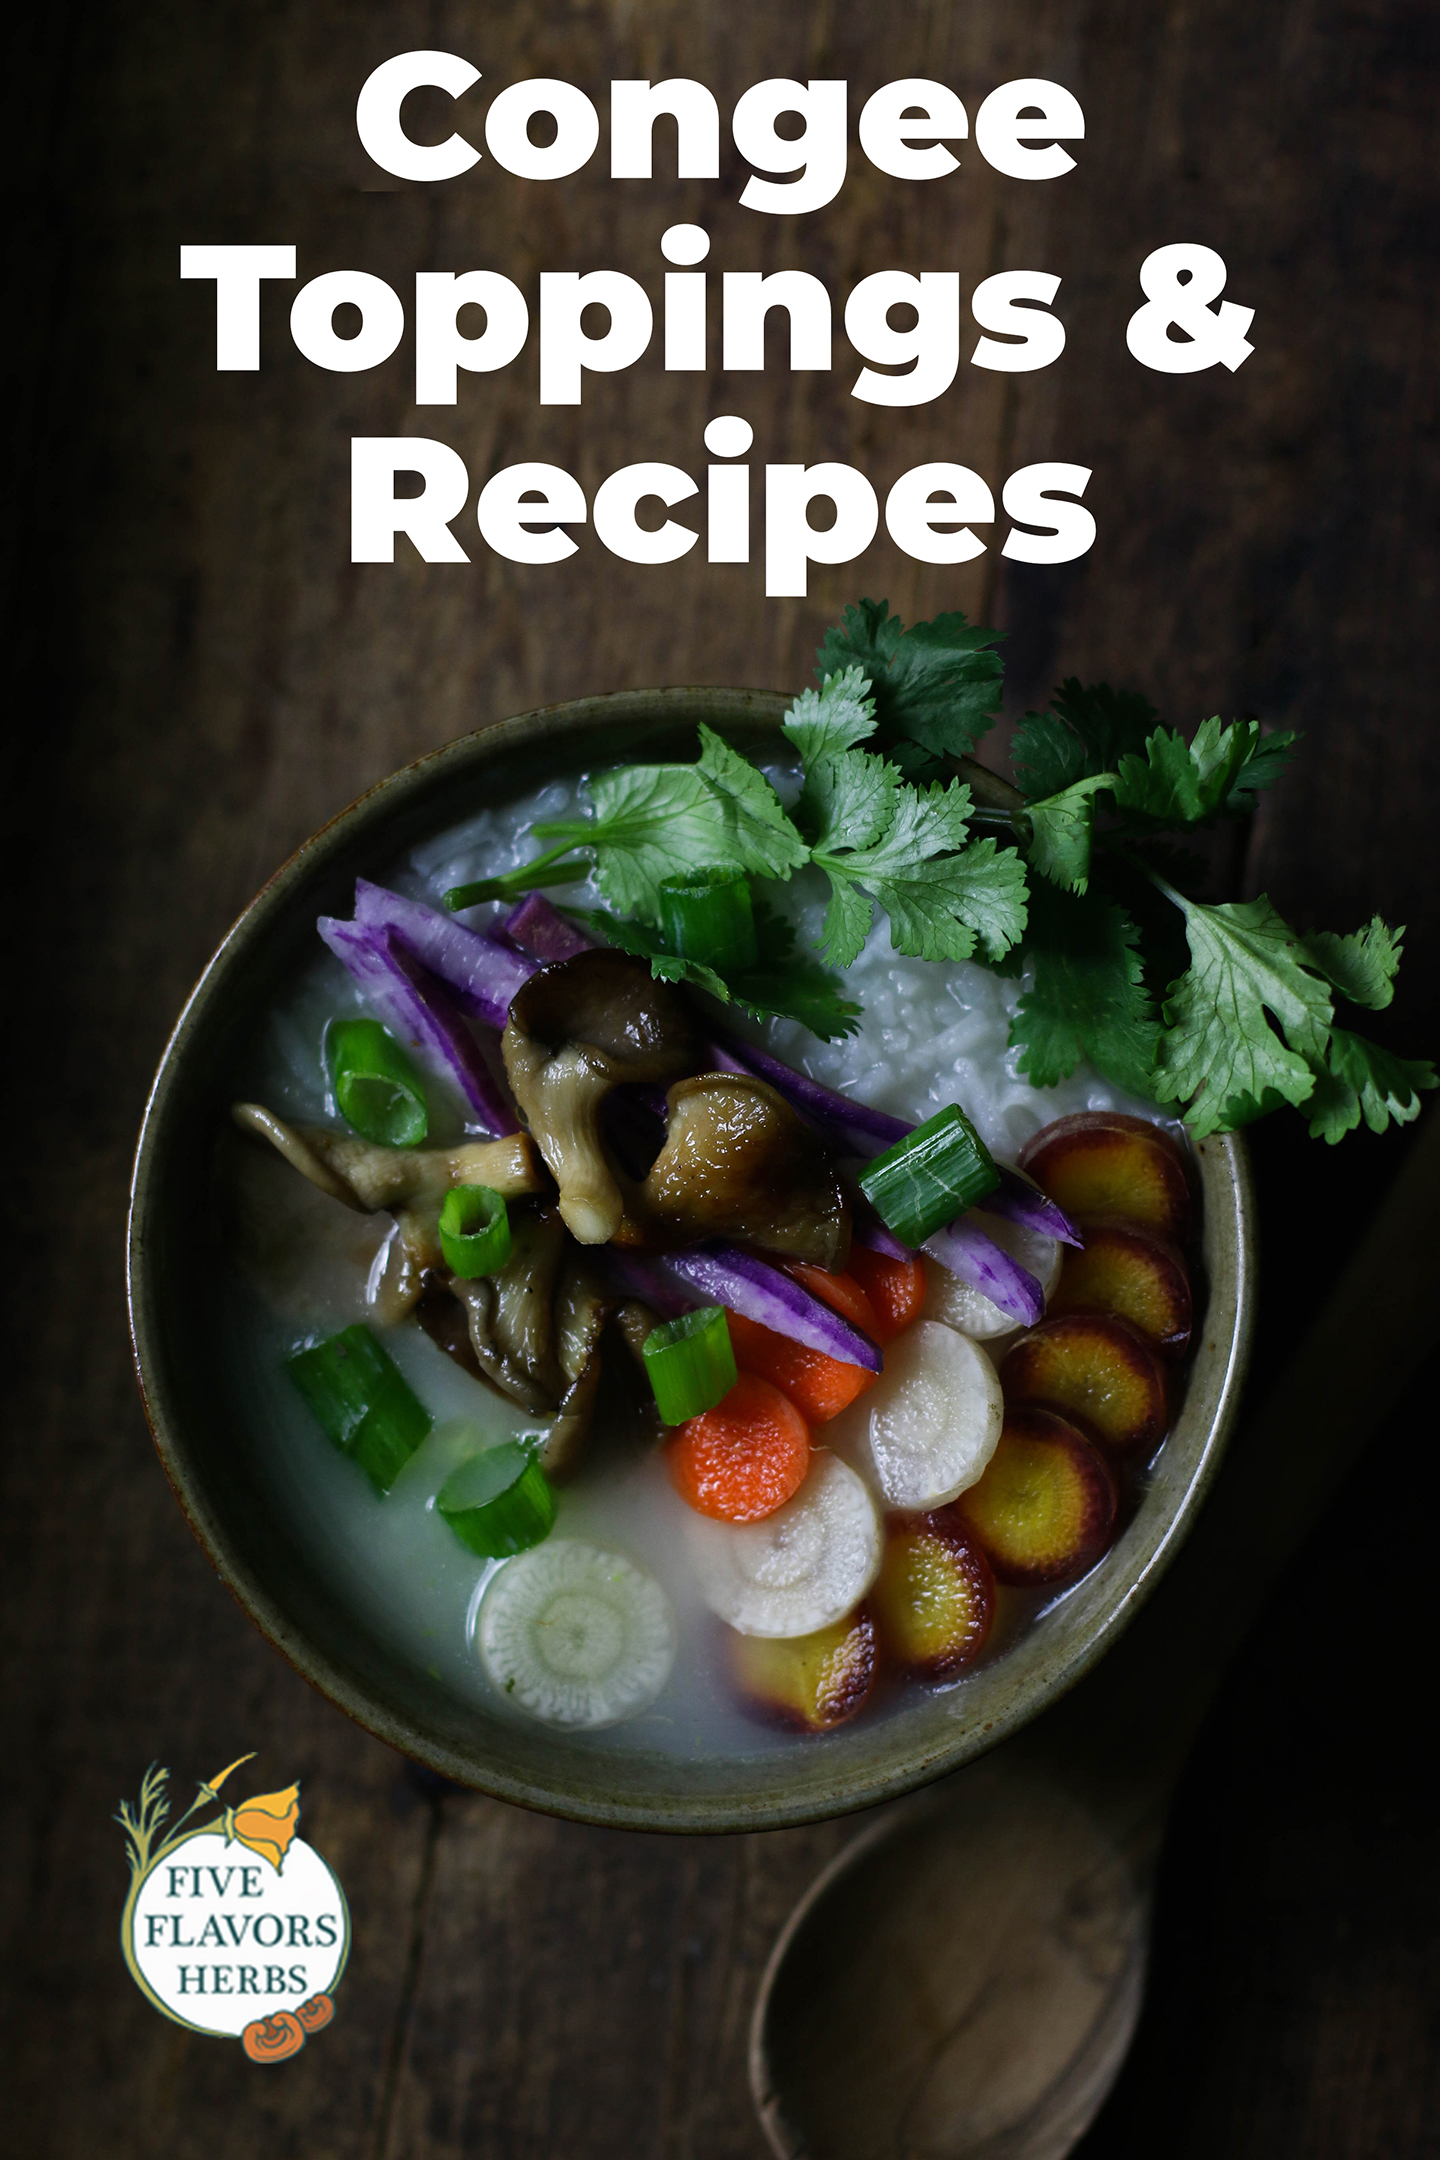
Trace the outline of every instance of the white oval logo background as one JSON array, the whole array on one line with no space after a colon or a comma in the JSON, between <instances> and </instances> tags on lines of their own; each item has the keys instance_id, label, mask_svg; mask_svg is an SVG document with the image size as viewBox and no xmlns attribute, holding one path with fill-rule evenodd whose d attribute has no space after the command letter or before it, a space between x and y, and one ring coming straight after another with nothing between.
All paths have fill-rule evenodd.
<instances>
[{"instance_id":1,"label":"white oval logo background","mask_svg":"<svg viewBox=\"0 0 1440 2160\"><path fill-rule=\"evenodd\" d=\"M281 1873L238 1840L227 1842L220 1832L202 1831L183 1839L149 1872L140 1888L133 1911L132 1945L135 1967L161 2004L181 2023L215 2036L238 2036L252 2022L332 1990L344 1969L349 1943L349 1914L339 1882L316 1850L297 1836L291 1841Z\"/></svg>"}]
</instances>

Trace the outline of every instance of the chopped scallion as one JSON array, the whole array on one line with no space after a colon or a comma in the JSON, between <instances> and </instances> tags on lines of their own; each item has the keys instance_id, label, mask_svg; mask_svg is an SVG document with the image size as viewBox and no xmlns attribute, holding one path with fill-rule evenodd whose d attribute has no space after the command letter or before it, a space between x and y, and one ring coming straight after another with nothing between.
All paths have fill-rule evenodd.
<instances>
[{"instance_id":1,"label":"chopped scallion","mask_svg":"<svg viewBox=\"0 0 1440 2160\"><path fill-rule=\"evenodd\" d=\"M422 1082L410 1059L392 1035L375 1019L357 1018L333 1021L326 1032L325 1057L340 1115L364 1138L377 1144L400 1147L416 1146L426 1138L428 1122Z\"/></svg>"},{"instance_id":2,"label":"chopped scallion","mask_svg":"<svg viewBox=\"0 0 1440 2160\"><path fill-rule=\"evenodd\" d=\"M1001 1176L974 1127L957 1106L951 1105L870 1161L859 1174L860 1187L892 1232L908 1246L919 1248L932 1234L996 1189Z\"/></svg>"},{"instance_id":3,"label":"chopped scallion","mask_svg":"<svg viewBox=\"0 0 1440 2160\"><path fill-rule=\"evenodd\" d=\"M737 1382L738 1373L725 1312L720 1306L704 1306L654 1328L643 1344L643 1356L661 1418L668 1425L678 1425L718 1404Z\"/></svg>"},{"instance_id":4,"label":"chopped scallion","mask_svg":"<svg viewBox=\"0 0 1440 2160\"><path fill-rule=\"evenodd\" d=\"M436 1508L464 1544L480 1557L503 1558L528 1549L546 1538L556 1517L555 1496L534 1455L533 1447L523 1442L505 1442L468 1458L450 1477L437 1495Z\"/></svg>"},{"instance_id":5,"label":"chopped scallion","mask_svg":"<svg viewBox=\"0 0 1440 2160\"><path fill-rule=\"evenodd\" d=\"M662 933L670 950L680 957L698 961L724 974L756 966L759 957L750 886L746 877L712 873L663 881L659 888Z\"/></svg>"},{"instance_id":6,"label":"chopped scallion","mask_svg":"<svg viewBox=\"0 0 1440 2160\"><path fill-rule=\"evenodd\" d=\"M512 1237L505 1200L499 1192L482 1185L456 1185L446 1194L439 1217L439 1236L444 1257L454 1274L468 1279L499 1273L510 1257Z\"/></svg>"},{"instance_id":7,"label":"chopped scallion","mask_svg":"<svg viewBox=\"0 0 1440 2160\"><path fill-rule=\"evenodd\" d=\"M378 1492L384 1495L430 1430L433 1420L380 1342L364 1324L357 1324L293 1356L286 1362L292 1379L332 1443L356 1460Z\"/></svg>"}]
</instances>

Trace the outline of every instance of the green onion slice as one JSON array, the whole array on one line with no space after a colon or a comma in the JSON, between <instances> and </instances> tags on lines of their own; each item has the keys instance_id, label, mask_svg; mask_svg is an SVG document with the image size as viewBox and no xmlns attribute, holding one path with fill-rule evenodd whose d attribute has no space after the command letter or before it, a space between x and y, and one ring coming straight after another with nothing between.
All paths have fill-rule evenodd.
<instances>
[{"instance_id":1,"label":"green onion slice","mask_svg":"<svg viewBox=\"0 0 1440 2160\"><path fill-rule=\"evenodd\" d=\"M330 1440L359 1464L379 1493L384 1495L431 1429L432 1419L378 1339L361 1323L290 1357L287 1370Z\"/></svg>"},{"instance_id":2,"label":"green onion slice","mask_svg":"<svg viewBox=\"0 0 1440 2160\"><path fill-rule=\"evenodd\" d=\"M445 1483L436 1499L436 1508L464 1544L482 1558L503 1558L529 1549L547 1537L557 1515L555 1496L536 1459L532 1443L509 1442L488 1448L464 1462Z\"/></svg>"},{"instance_id":3,"label":"green onion slice","mask_svg":"<svg viewBox=\"0 0 1440 2160\"><path fill-rule=\"evenodd\" d=\"M722 973L754 967L759 959L750 886L745 876L710 872L688 878L664 880L659 887L662 934L670 950L678 956L699 961Z\"/></svg>"},{"instance_id":4,"label":"green onion slice","mask_svg":"<svg viewBox=\"0 0 1440 2160\"><path fill-rule=\"evenodd\" d=\"M414 1065L394 1037L377 1021L368 1017L333 1021L325 1034L325 1056L337 1106L354 1131L376 1144L400 1147L416 1146L426 1138L428 1121L422 1084Z\"/></svg>"},{"instance_id":5,"label":"green onion slice","mask_svg":"<svg viewBox=\"0 0 1440 2160\"><path fill-rule=\"evenodd\" d=\"M446 1195L439 1215L439 1236L445 1260L456 1275L469 1279L498 1273L510 1258L512 1238L505 1199L498 1191L483 1185L456 1185Z\"/></svg>"},{"instance_id":6,"label":"green onion slice","mask_svg":"<svg viewBox=\"0 0 1440 2160\"><path fill-rule=\"evenodd\" d=\"M993 1191L1000 1182L1000 1174L973 1126L957 1106L951 1105L870 1161L859 1174L860 1188L894 1234L910 1247L920 1247L932 1234Z\"/></svg>"},{"instance_id":7,"label":"green onion slice","mask_svg":"<svg viewBox=\"0 0 1440 2160\"><path fill-rule=\"evenodd\" d=\"M737 1382L738 1373L724 1309L719 1306L701 1307L654 1329L643 1343L644 1361L661 1417L667 1425L678 1425L717 1405Z\"/></svg>"}]
</instances>

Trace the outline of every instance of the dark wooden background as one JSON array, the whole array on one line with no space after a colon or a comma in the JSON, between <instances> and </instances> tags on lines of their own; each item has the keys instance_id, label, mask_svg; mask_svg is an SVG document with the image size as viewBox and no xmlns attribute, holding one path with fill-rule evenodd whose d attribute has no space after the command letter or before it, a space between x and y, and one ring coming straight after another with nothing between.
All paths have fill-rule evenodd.
<instances>
[{"instance_id":1,"label":"dark wooden background","mask_svg":"<svg viewBox=\"0 0 1440 2160\"><path fill-rule=\"evenodd\" d=\"M1435 261L1440 15L1421 0L923 0L882 9L853 0L542 0L364 6L360 0L56 0L13 33L7 422L14 578L5 656L14 684L7 795L10 1242L4 1508L6 2149L27 2156L322 2156L758 2160L742 2041L762 1957L791 1903L850 1828L683 1842L582 1829L432 1786L308 1690L231 1605L189 1537L152 1455L128 1363L121 1275L125 1181L148 1080L185 993L229 921L305 834L403 759L494 717L584 692L671 681L801 686L822 624L858 591L885 593L907 619L957 603L1006 627L1014 710L1072 670L1145 686L1175 722L1244 710L1306 731L1306 756L1253 833L1243 878L1301 920L1348 928L1377 906L1412 929L1394 1046L1434 1050L1440 1013ZM1435 1434L1432 1376L1284 1576L1214 1711L1183 1788L1163 1880L1151 2006L1122 2085L1084 2147L1089 2160L1171 2151L1200 2160L1408 2160L1440 2149L1436 2019L1440 1857L1422 1736L1432 1719L1434 1525L1417 1492ZM371 375L325 376L289 348L285 302L268 301L262 374L216 376L210 290L177 281L181 242L295 241L302 275L363 266L405 288L416 268L619 268L658 277L660 232L679 217L712 229L711 269L800 265L840 290L881 267L1055 271L1070 344L1058 367L1022 378L966 370L945 400L904 413L859 406L834 375L701 378L641 367L587 384L583 410L539 410L534 360L463 386L456 412L415 412L405 349ZM807 601L764 601L759 568L630 569L585 542L565 567L348 565L348 443L354 433L438 432L464 452L476 482L518 456L546 456L595 481L636 456L698 466L705 420L730 409L751 417L762 457L849 459L882 483L924 457L959 457L991 477L1048 455L1093 465L1094 552L1065 569L923 570L880 544L860 564L817 572ZM602 98L611 75L697 75L722 102L767 74L848 78L853 101L907 73L948 79L968 102L1021 73L1068 83L1089 117L1077 172L1041 187L998 181L972 152L950 182L913 189L857 166L838 201L804 222L742 213L733 154L720 183L514 182L492 165L436 190L382 184L353 139L354 95L379 59L417 45L460 50L484 70L469 117L507 80L553 73ZM307 1828L350 1892L356 1944L334 2028L281 2073L166 2024L134 1991L116 1951L125 1869L111 1810L156 1757L186 1786L249 1746L276 1783L303 1778ZM1277 1130L1258 1139L1268 1268L1262 1362L1273 1361L1406 1149L1361 1135L1336 1156ZM1216 246L1257 323L1243 370L1163 379L1130 362L1122 339L1143 254L1177 238Z\"/></svg>"}]
</instances>

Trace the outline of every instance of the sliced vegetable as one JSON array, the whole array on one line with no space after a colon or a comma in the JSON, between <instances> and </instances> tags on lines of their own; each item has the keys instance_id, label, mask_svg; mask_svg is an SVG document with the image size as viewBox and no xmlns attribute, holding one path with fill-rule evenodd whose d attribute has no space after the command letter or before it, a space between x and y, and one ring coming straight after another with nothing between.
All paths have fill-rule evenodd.
<instances>
[{"instance_id":1,"label":"sliced vegetable","mask_svg":"<svg viewBox=\"0 0 1440 2160\"><path fill-rule=\"evenodd\" d=\"M957 1513L984 1549L998 1578L1005 1583L1037 1585L1066 1580L1090 1565L1106 1549L1113 1535L1117 1503L1115 1481L1101 1454L1075 1425L1046 1409L1031 1406L1010 1408L997 1450L983 1477L957 1501Z\"/></svg>"},{"instance_id":2,"label":"sliced vegetable","mask_svg":"<svg viewBox=\"0 0 1440 2160\"><path fill-rule=\"evenodd\" d=\"M439 1236L444 1257L454 1274L468 1280L497 1274L510 1260L512 1235L505 1199L495 1188L477 1184L460 1184L447 1193L439 1215Z\"/></svg>"},{"instance_id":3,"label":"sliced vegetable","mask_svg":"<svg viewBox=\"0 0 1440 2160\"><path fill-rule=\"evenodd\" d=\"M726 1068L745 1067L761 1075L816 1125L843 1152L868 1158L904 1139L914 1129L904 1120L846 1097L797 1072L748 1041L729 1040L713 1045L716 1061ZM1068 1244L1078 1242L1075 1231L1062 1209L1019 1170L997 1163L999 1183L988 1201L988 1211ZM856 1235L867 1243L862 1225L857 1218Z\"/></svg>"},{"instance_id":4,"label":"sliced vegetable","mask_svg":"<svg viewBox=\"0 0 1440 2160\"><path fill-rule=\"evenodd\" d=\"M1081 1242L1078 1230L1061 1208L1021 1170L1000 1163L998 1168L1000 1183L986 1201L986 1211L1036 1235L1070 1245L1077 1245Z\"/></svg>"},{"instance_id":5,"label":"sliced vegetable","mask_svg":"<svg viewBox=\"0 0 1440 2160\"><path fill-rule=\"evenodd\" d=\"M869 1699L878 1667L875 1623L863 1608L858 1612L814 1634L789 1639L733 1634L728 1639L731 1675L744 1705L754 1716L796 1731L815 1732L831 1730L853 1718Z\"/></svg>"},{"instance_id":6,"label":"sliced vegetable","mask_svg":"<svg viewBox=\"0 0 1440 2160\"><path fill-rule=\"evenodd\" d=\"M452 917L361 878L356 884L355 921L362 926L392 931L415 957L450 987L453 998L464 1012L502 1029L512 997L535 968L527 959L495 940L455 922Z\"/></svg>"},{"instance_id":7,"label":"sliced vegetable","mask_svg":"<svg viewBox=\"0 0 1440 2160\"><path fill-rule=\"evenodd\" d=\"M1044 1128L1022 1149L1021 1164L1069 1215L1079 1218L1127 1218L1183 1246L1189 1232L1192 1208L1186 1161L1179 1144L1161 1127L1148 1120L1116 1112L1092 1112L1065 1117Z\"/></svg>"},{"instance_id":8,"label":"sliced vegetable","mask_svg":"<svg viewBox=\"0 0 1440 2160\"><path fill-rule=\"evenodd\" d=\"M542 1721L565 1728L599 1728L617 1723L647 1709L665 1686L675 1657L675 1628L669 1602L653 1578L625 1557L577 1540L552 1539L509 1561L497 1571L480 1606L477 1646L489 1677L505 1696Z\"/></svg>"},{"instance_id":9,"label":"sliced vegetable","mask_svg":"<svg viewBox=\"0 0 1440 2160\"><path fill-rule=\"evenodd\" d=\"M927 1267L920 1255L910 1254L898 1260L852 1244L847 1270L867 1297L876 1322L876 1339L884 1346L917 1320L927 1300Z\"/></svg>"},{"instance_id":10,"label":"sliced vegetable","mask_svg":"<svg viewBox=\"0 0 1440 2160\"><path fill-rule=\"evenodd\" d=\"M729 1524L694 1516L688 1519L691 1548L702 1592L711 1610L742 1634L786 1638L807 1636L834 1625L853 1610L870 1589L880 1565L883 1537L876 1506L863 1480L833 1453L816 1449L803 1485L786 1505L759 1523Z\"/></svg>"},{"instance_id":11,"label":"sliced vegetable","mask_svg":"<svg viewBox=\"0 0 1440 2160\"><path fill-rule=\"evenodd\" d=\"M856 1187L850 1193L852 1216L852 1239L854 1244L889 1258L904 1260L910 1258L910 1251L883 1222Z\"/></svg>"},{"instance_id":12,"label":"sliced vegetable","mask_svg":"<svg viewBox=\"0 0 1440 2160\"><path fill-rule=\"evenodd\" d=\"M854 1274L801 1262L787 1261L785 1270L794 1280L866 1336L878 1342L880 1338L880 1322L868 1298Z\"/></svg>"},{"instance_id":13,"label":"sliced vegetable","mask_svg":"<svg viewBox=\"0 0 1440 2160\"><path fill-rule=\"evenodd\" d=\"M499 1559L529 1550L548 1536L556 1515L556 1500L530 1445L517 1441L492 1446L470 1457L451 1475L436 1497L436 1508L463 1543L478 1556Z\"/></svg>"},{"instance_id":14,"label":"sliced vegetable","mask_svg":"<svg viewBox=\"0 0 1440 2160\"><path fill-rule=\"evenodd\" d=\"M1008 1403L1035 1403L1077 1417L1109 1449L1121 1455L1148 1455L1164 1435L1167 1422L1165 1372L1153 1347L1129 1321L1106 1314L1075 1312L1051 1318L1022 1338L1005 1358L1000 1374Z\"/></svg>"},{"instance_id":15,"label":"sliced vegetable","mask_svg":"<svg viewBox=\"0 0 1440 2160\"><path fill-rule=\"evenodd\" d=\"M371 1142L382 1146L415 1147L427 1137L428 1119L420 1077L403 1049L379 1022L365 1017L332 1021L325 1034L325 1060L339 1111L353 1129Z\"/></svg>"},{"instance_id":16,"label":"sliced vegetable","mask_svg":"<svg viewBox=\"0 0 1440 2160\"><path fill-rule=\"evenodd\" d=\"M1089 1310L1114 1312L1140 1329L1169 1358L1181 1357L1189 1344L1192 1320L1192 1300L1187 1272L1181 1254L1165 1240L1126 1223L1088 1224L1083 1250L1068 1253L1050 1306L1053 1311Z\"/></svg>"},{"instance_id":17,"label":"sliced vegetable","mask_svg":"<svg viewBox=\"0 0 1440 2160\"><path fill-rule=\"evenodd\" d=\"M494 1081L450 989L421 963L391 929L321 917L316 925L322 938L350 972L371 1007L399 1039L408 1045L424 1066L457 1089L476 1123L497 1137L516 1131L519 1122Z\"/></svg>"},{"instance_id":18,"label":"sliced vegetable","mask_svg":"<svg viewBox=\"0 0 1440 2160\"><path fill-rule=\"evenodd\" d=\"M888 1349L882 1379L834 1428L835 1446L853 1452L891 1507L923 1511L943 1505L980 1476L998 1440L1003 1417L1000 1383L991 1361L974 1342L937 1322L921 1320Z\"/></svg>"},{"instance_id":19,"label":"sliced vegetable","mask_svg":"<svg viewBox=\"0 0 1440 2160\"><path fill-rule=\"evenodd\" d=\"M989 1635L995 1612L995 1588L989 1564L952 1509L932 1513L899 1515L890 1520L880 1573L870 1599L885 1655L904 1672L920 1679L948 1677L978 1657Z\"/></svg>"},{"instance_id":20,"label":"sliced vegetable","mask_svg":"<svg viewBox=\"0 0 1440 2160\"><path fill-rule=\"evenodd\" d=\"M740 1374L721 1403L679 1426L665 1449L672 1480L681 1497L699 1514L729 1523L753 1523L771 1515L789 1501L803 1483L810 1461L810 1433L798 1410L779 1389L751 1372Z\"/></svg>"},{"instance_id":21,"label":"sliced vegetable","mask_svg":"<svg viewBox=\"0 0 1440 2160\"><path fill-rule=\"evenodd\" d=\"M362 1324L356 1324L286 1360L290 1376L330 1440L357 1462L378 1492L384 1496L431 1428L432 1419L376 1336Z\"/></svg>"},{"instance_id":22,"label":"sliced vegetable","mask_svg":"<svg viewBox=\"0 0 1440 2160\"><path fill-rule=\"evenodd\" d=\"M719 1303L824 1354L875 1373L882 1369L881 1352L872 1342L787 1273L733 1246L717 1245L688 1252L667 1254L656 1265L663 1276L706 1301Z\"/></svg>"},{"instance_id":23,"label":"sliced vegetable","mask_svg":"<svg viewBox=\"0 0 1440 2160\"><path fill-rule=\"evenodd\" d=\"M1014 1332L1021 1321L952 1270L932 1260L926 1307L928 1315L974 1338L987 1341ZM983 1233L1036 1283L1042 1303L1035 1319L1042 1317L1060 1274L1062 1248L1054 1239L977 1209L968 1226Z\"/></svg>"},{"instance_id":24,"label":"sliced vegetable","mask_svg":"<svg viewBox=\"0 0 1440 2160\"><path fill-rule=\"evenodd\" d=\"M643 1359L660 1415L665 1424L678 1427L714 1408L734 1387L739 1373L723 1308L704 1306L655 1327L643 1345Z\"/></svg>"},{"instance_id":25,"label":"sliced vegetable","mask_svg":"<svg viewBox=\"0 0 1440 2160\"><path fill-rule=\"evenodd\" d=\"M925 1252L992 1302L1015 1322L1029 1326L1040 1320L1045 1310L1044 1292L1039 1281L968 1215L950 1224L926 1242Z\"/></svg>"},{"instance_id":26,"label":"sliced vegetable","mask_svg":"<svg viewBox=\"0 0 1440 2160\"><path fill-rule=\"evenodd\" d=\"M943 1226L994 1191L1000 1181L996 1166L971 1122L953 1103L870 1161L858 1175L861 1189L891 1230L907 1245L918 1247Z\"/></svg>"},{"instance_id":27,"label":"sliced vegetable","mask_svg":"<svg viewBox=\"0 0 1440 2160\"><path fill-rule=\"evenodd\" d=\"M836 1416L874 1382L874 1375L854 1364L844 1363L734 1312L728 1316L729 1332L739 1367L770 1382L789 1398L811 1428Z\"/></svg>"},{"instance_id":28,"label":"sliced vegetable","mask_svg":"<svg viewBox=\"0 0 1440 2160\"><path fill-rule=\"evenodd\" d=\"M594 949L597 942L571 922L539 894L530 894L503 919L503 934L521 951L545 965L570 958L579 952Z\"/></svg>"},{"instance_id":29,"label":"sliced vegetable","mask_svg":"<svg viewBox=\"0 0 1440 2160\"><path fill-rule=\"evenodd\" d=\"M725 976L732 970L754 967L759 959L750 883L745 876L702 872L685 879L665 879L659 886L661 929L667 947L679 957L700 961Z\"/></svg>"}]
</instances>

